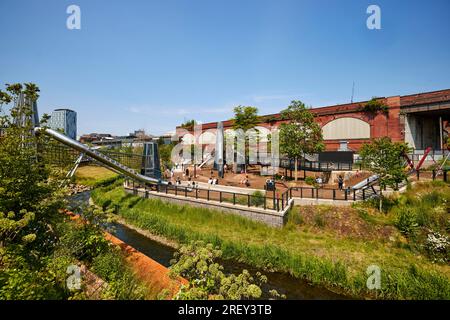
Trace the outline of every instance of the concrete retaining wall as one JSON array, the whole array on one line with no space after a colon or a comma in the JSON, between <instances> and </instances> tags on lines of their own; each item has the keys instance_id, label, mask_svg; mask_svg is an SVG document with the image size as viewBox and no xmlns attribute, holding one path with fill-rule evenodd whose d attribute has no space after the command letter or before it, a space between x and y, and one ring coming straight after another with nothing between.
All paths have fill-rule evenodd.
<instances>
[{"instance_id":1,"label":"concrete retaining wall","mask_svg":"<svg viewBox=\"0 0 450 320\"><path fill-rule=\"evenodd\" d=\"M232 213L260 222L267 224L274 227L282 227L286 221L286 215L293 204L293 200L291 199L285 209L279 212L272 210L253 207L249 207L237 204L235 205L223 202L208 201L204 199L198 199L168 194L158 193L158 192L141 189L134 189L124 186L125 191L128 193L134 194L145 198L158 199L168 203L173 203L183 205L187 205L210 209L222 211L227 214Z\"/></svg>"}]
</instances>

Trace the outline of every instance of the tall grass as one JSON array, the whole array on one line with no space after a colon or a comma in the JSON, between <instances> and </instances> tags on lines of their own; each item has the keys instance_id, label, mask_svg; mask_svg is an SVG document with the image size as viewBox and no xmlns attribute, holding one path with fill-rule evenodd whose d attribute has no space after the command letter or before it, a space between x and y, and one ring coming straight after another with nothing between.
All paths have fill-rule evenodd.
<instances>
[{"instance_id":1,"label":"tall grass","mask_svg":"<svg viewBox=\"0 0 450 320\"><path fill-rule=\"evenodd\" d=\"M96 204L103 206L119 206L120 215L129 223L181 243L187 243L193 240L202 240L220 247L225 259L231 259L269 270L287 272L296 277L306 279L315 284L319 284L331 288L339 288L352 295L373 296L373 292L366 290L366 267L372 263L381 266L383 276L382 287L376 296L380 298L427 299L450 299L450 281L448 275L440 274L441 270L426 262L418 261L403 248L386 248L378 243L362 242L356 240L340 239L330 236L311 234L288 227L277 229L239 216L211 210L164 203L160 200L144 199L125 193L121 187L94 189L92 196Z\"/></svg>"}]
</instances>

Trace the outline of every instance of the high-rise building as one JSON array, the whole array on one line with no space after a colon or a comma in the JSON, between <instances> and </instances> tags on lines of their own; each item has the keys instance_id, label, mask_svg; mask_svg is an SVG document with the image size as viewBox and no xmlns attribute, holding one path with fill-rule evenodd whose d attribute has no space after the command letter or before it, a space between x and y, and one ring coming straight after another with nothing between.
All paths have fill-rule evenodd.
<instances>
[{"instance_id":1,"label":"high-rise building","mask_svg":"<svg viewBox=\"0 0 450 320\"><path fill-rule=\"evenodd\" d=\"M62 131L64 134L73 139L76 139L77 131L77 115L75 111L68 109L55 109L52 113L49 124L50 128L54 130Z\"/></svg>"}]
</instances>

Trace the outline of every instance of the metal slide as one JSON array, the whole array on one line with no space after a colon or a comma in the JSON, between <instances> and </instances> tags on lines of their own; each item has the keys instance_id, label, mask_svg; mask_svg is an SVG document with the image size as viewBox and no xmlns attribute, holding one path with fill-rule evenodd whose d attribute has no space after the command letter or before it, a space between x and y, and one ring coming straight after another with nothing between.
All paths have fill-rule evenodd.
<instances>
[{"instance_id":1,"label":"metal slide","mask_svg":"<svg viewBox=\"0 0 450 320\"><path fill-rule=\"evenodd\" d=\"M48 128L37 127L34 129L36 133L43 133L68 146L100 162L108 167L125 175L131 178L139 181L145 183L150 183L154 184L157 183L164 184L168 182L164 181L142 175L138 173L134 170L127 167L123 165L117 161L97 151L92 149L85 145L68 137L65 135L53 130Z\"/></svg>"},{"instance_id":2,"label":"metal slide","mask_svg":"<svg viewBox=\"0 0 450 320\"><path fill-rule=\"evenodd\" d=\"M358 183L353 186L352 185L352 189L361 189L368 186L370 184L377 181L378 179L378 175L373 175L365 179Z\"/></svg>"},{"instance_id":3,"label":"metal slide","mask_svg":"<svg viewBox=\"0 0 450 320\"><path fill-rule=\"evenodd\" d=\"M198 168L202 168L207 162L213 159L213 156L210 154L209 153L206 157L206 160L205 160L200 164Z\"/></svg>"}]
</instances>

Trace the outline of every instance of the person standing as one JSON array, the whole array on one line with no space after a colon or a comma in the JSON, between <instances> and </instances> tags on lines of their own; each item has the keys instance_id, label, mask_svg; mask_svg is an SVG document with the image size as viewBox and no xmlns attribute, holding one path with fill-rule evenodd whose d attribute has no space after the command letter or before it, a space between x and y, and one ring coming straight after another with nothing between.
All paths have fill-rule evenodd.
<instances>
[{"instance_id":1,"label":"person standing","mask_svg":"<svg viewBox=\"0 0 450 320\"><path fill-rule=\"evenodd\" d=\"M343 186L344 180L341 174L340 176L339 174L338 179L338 186L339 190L343 190Z\"/></svg>"}]
</instances>

